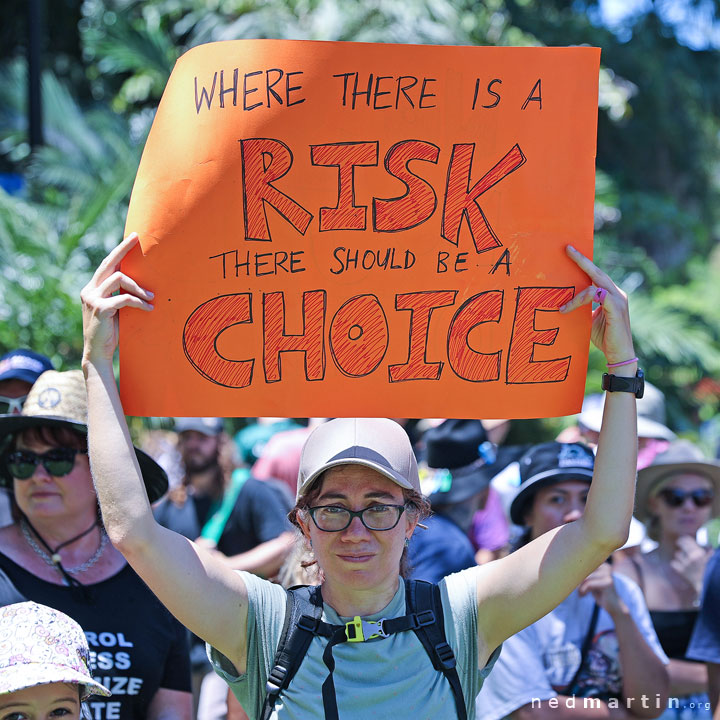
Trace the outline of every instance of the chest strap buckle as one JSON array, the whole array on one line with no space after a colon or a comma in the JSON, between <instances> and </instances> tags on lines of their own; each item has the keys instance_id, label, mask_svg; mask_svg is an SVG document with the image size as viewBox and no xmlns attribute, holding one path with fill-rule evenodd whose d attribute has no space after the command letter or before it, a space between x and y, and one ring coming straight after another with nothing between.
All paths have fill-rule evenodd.
<instances>
[{"instance_id":1,"label":"chest strap buckle","mask_svg":"<svg viewBox=\"0 0 720 720\"><path fill-rule=\"evenodd\" d=\"M345 624L345 632L348 642L360 642L379 637L385 638L389 636L384 629L385 618L375 621L368 621L364 620L359 616L355 616L353 619Z\"/></svg>"}]
</instances>

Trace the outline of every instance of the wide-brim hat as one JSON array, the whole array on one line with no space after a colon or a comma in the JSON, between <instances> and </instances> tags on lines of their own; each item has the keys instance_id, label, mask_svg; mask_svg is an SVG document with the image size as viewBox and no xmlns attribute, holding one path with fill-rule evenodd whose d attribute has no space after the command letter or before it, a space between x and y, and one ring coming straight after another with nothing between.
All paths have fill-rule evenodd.
<instances>
[{"instance_id":1,"label":"wide-brim hat","mask_svg":"<svg viewBox=\"0 0 720 720\"><path fill-rule=\"evenodd\" d=\"M525 525L525 516L534 496L541 488L567 481L578 481L591 483L593 474L595 457L591 449L581 443L570 443L548 442L533 446L519 459L518 485L515 489L510 504L510 518L515 525Z\"/></svg>"},{"instance_id":2,"label":"wide-brim hat","mask_svg":"<svg viewBox=\"0 0 720 720\"><path fill-rule=\"evenodd\" d=\"M642 469L638 472L634 515L643 522L650 519L648 508L648 501L653 492L664 480L681 473L688 473L695 474L708 478L714 485L714 497L712 507L712 517L720 516L720 462L705 457L702 450L689 441L685 440L676 440L665 451L657 455L652 464Z\"/></svg>"},{"instance_id":3,"label":"wide-brim hat","mask_svg":"<svg viewBox=\"0 0 720 720\"><path fill-rule=\"evenodd\" d=\"M337 418L317 426L307 439L302 450L298 475L297 498L305 495L319 476L326 470L343 465L358 465L367 467L383 475L401 487L421 493L417 464L408 435L397 422L385 418Z\"/></svg>"},{"instance_id":4,"label":"wide-brim hat","mask_svg":"<svg viewBox=\"0 0 720 720\"><path fill-rule=\"evenodd\" d=\"M665 405L664 394L657 387L646 381L643 397L637 401L637 432L639 438L652 438L670 441L676 439L676 434L665 425ZM601 429L605 397L605 393L590 394L585 397L581 411L578 417L578 422L589 430L599 433Z\"/></svg>"},{"instance_id":5,"label":"wide-brim hat","mask_svg":"<svg viewBox=\"0 0 720 720\"><path fill-rule=\"evenodd\" d=\"M87 434L87 395L82 371L76 370L61 372L51 370L43 373L34 384L23 406L22 413L18 415L8 414L0 415L0 449L4 449L10 436L29 428L42 426L61 427L68 427L82 434ZM154 502L164 495L168 488L168 476L158 463L138 448L134 448L145 485L149 501ZM5 467L4 463L0 463L0 484L11 488L12 480Z\"/></svg>"},{"instance_id":6,"label":"wide-brim hat","mask_svg":"<svg viewBox=\"0 0 720 720\"><path fill-rule=\"evenodd\" d=\"M55 683L78 684L82 702L92 695L111 696L110 691L92 678L89 667L89 648L83 631L77 622L61 612L34 602L23 602L0 607L0 695L20 691L40 685Z\"/></svg>"}]
</instances>

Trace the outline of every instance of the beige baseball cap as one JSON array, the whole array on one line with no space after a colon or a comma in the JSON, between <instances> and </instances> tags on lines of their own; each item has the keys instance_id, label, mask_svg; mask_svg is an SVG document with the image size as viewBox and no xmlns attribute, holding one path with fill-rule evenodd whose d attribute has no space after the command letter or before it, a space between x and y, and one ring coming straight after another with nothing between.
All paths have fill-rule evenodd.
<instances>
[{"instance_id":1,"label":"beige baseball cap","mask_svg":"<svg viewBox=\"0 0 720 720\"><path fill-rule=\"evenodd\" d=\"M416 459L408 436L404 429L395 421L383 418L337 418L318 426L309 436L303 447L298 475L297 498L306 494L314 482L325 470L342 465L361 465L372 469L388 478L403 488L421 492Z\"/></svg>"}]
</instances>

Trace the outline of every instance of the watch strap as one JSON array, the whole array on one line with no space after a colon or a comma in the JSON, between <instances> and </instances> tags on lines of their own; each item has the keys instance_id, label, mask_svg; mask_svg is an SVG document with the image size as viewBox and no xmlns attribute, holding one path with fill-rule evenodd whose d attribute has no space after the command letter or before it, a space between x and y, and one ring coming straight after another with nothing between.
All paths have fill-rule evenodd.
<instances>
[{"instance_id":1,"label":"watch strap","mask_svg":"<svg viewBox=\"0 0 720 720\"><path fill-rule=\"evenodd\" d=\"M643 397L644 391L644 375L642 370L638 369L634 377L626 377L605 373L602 375L602 389L609 392L628 392L632 393L639 399Z\"/></svg>"}]
</instances>

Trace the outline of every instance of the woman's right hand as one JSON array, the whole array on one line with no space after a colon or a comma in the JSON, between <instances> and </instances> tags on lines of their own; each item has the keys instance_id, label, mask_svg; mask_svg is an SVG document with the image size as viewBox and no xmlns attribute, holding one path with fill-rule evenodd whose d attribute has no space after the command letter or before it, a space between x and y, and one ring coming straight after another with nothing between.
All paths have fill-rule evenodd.
<instances>
[{"instance_id":1,"label":"woman's right hand","mask_svg":"<svg viewBox=\"0 0 720 720\"><path fill-rule=\"evenodd\" d=\"M120 264L129 252L138 243L138 234L132 233L107 255L81 292L84 344L83 363L111 362L118 340L118 309L128 307L149 311L153 309L151 302L154 293L140 287L134 280L120 271Z\"/></svg>"},{"instance_id":2,"label":"woman's right hand","mask_svg":"<svg viewBox=\"0 0 720 720\"><path fill-rule=\"evenodd\" d=\"M701 595L704 573L708 555L707 551L697 543L695 537L689 536L680 536L677 541L677 548L670 563L673 570L686 580L693 589L697 598Z\"/></svg>"}]
</instances>

